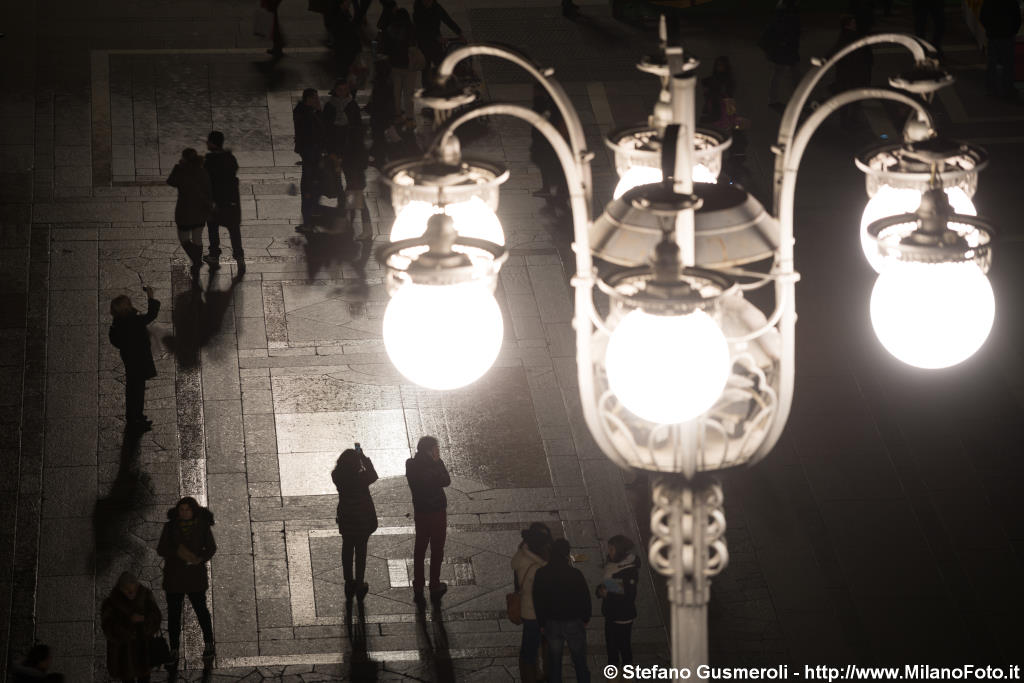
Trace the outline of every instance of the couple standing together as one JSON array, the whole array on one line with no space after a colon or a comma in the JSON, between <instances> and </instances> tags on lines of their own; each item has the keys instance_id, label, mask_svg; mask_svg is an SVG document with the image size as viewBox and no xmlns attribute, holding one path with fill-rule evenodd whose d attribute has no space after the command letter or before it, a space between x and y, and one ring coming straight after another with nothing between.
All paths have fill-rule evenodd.
<instances>
[{"instance_id":1,"label":"couple standing together","mask_svg":"<svg viewBox=\"0 0 1024 683\"><path fill-rule=\"evenodd\" d=\"M447 500L443 489L451 484L450 476L440 456L439 442L434 436L424 436L418 442L415 456L406 461L406 478L412 494L415 525L413 599L419 605L425 604L424 590L426 583L424 567L427 548L431 550L430 563L429 593L432 600L439 600L447 590L447 585L439 580L446 535L446 516ZM356 443L356 449L346 449L338 459L332 478L338 491L337 521L342 539L342 559L346 598L363 600L369 590L365 575L368 540L379 525L369 486L379 478L372 463Z\"/></svg>"}]
</instances>

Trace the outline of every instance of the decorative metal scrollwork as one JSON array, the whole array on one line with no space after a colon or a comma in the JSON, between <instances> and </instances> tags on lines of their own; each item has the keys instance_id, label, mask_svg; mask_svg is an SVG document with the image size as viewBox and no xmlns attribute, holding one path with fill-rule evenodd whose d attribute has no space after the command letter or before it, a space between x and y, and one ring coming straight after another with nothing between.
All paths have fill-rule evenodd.
<instances>
[{"instance_id":1,"label":"decorative metal scrollwork","mask_svg":"<svg viewBox=\"0 0 1024 683\"><path fill-rule=\"evenodd\" d=\"M710 595L710 577L717 575L727 566L729 557L725 539L726 523L723 505L724 499L721 485L711 478L690 482L679 476L664 476L658 478L653 485L651 523L652 538L649 550L649 557L652 567L669 580L669 597L673 603L688 605L702 605L708 602Z\"/></svg>"}]
</instances>

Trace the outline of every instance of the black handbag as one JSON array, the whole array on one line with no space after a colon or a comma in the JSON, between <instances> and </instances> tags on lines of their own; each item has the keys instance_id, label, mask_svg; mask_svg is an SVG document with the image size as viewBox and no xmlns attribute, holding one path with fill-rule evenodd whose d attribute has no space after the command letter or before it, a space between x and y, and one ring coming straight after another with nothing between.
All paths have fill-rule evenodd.
<instances>
[{"instance_id":1,"label":"black handbag","mask_svg":"<svg viewBox=\"0 0 1024 683\"><path fill-rule=\"evenodd\" d=\"M162 633L158 633L150 638L149 651L149 663L151 668L156 668L166 664L171 663L171 652L167 641Z\"/></svg>"}]
</instances>

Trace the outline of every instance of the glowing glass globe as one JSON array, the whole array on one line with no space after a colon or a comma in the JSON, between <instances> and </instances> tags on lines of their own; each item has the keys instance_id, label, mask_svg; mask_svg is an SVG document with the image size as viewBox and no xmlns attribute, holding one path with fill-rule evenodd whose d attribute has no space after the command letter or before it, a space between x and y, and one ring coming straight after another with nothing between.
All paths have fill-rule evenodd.
<instances>
[{"instance_id":1,"label":"glowing glass globe","mask_svg":"<svg viewBox=\"0 0 1024 683\"><path fill-rule=\"evenodd\" d=\"M921 204L921 190L909 188L897 188L887 185L882 185L868 202L863 212L860 229L862 249L869 263L876 272L881 272L883 268L882 261L877 252L876 244L871 238L867 231L868 226L873 222L883 218L915 212ZM963 215L976 216L977 212L971 199L961 187L944 188L953 211Z\"/></svg>"},{"instance_id":2,"label":"glowing glass globe","mask_svg":"<svg viewBox=\"0 0 1024 683\"><path fill-rule=\"evenodd\" d=\"M731 370L730 354L726 338L715 320L701 310L681 316L657 316L635 309L624 317L614 330L608 343L605 361L609 385L621 404L634 414L648 421L663 424L675 424L689 420L708 410L721 395Z\"/></svg>"},{"instance_id":3,"label":"glowing glass globe","mask_svg":"<svg viewBox=\"0 0 1024 683\"><path fill-rule=\"evenodd\" d=\"M946 368L964 361L976 352L986 340L993 324L995 307L993 291L989 280L976 264L968 262L939 264L899 263L888 265L876 281L870 301L870 315L877 338L892 355L909 365L926 369Z\"/></svg>"},{"instance_id":4,"label":"glowing glass globe","mask_svg":"<svg viewBox=\"0 0 1024 683\"><path fill-rule=\"evenodd\" d=\"M499 307L489 287L479 282L451 285L422 285L411 283L402 286L390 300L383 317L383 339L387 353L395 366L406 378L418 385L437 390L449 390L467 385L478 379L491 367L502 345L503 323Z\"/></svg>"},{"instance_id":5,"label":"glowing glass globe","mask_svg":"<svg viewBox=\"0 0 1024 683\"><path fill-rule=\"evenodd\" d=\"M477 196L467 201L446 205L445 212L453 219L456 232L461 236L483 239L501 245L505 245L505 238L500 222L495 214L485 202ZM419 237L425 232L428 220L434 213L440 213L440 208L427 202L415 200L403 207L396 218L390 237L392 242Z\"/></svg>"},{"instance_id":6,"label":"glowing glass globe","mask_svg":"<svg viewBox=\"0 0 1024 683\"><path fill-rule=\"evenodd\" d=\"M612 198L616 199L635 187L646 184L661 183L663 176L660 168L641 166L632 166L623 174L615 188ZM713 184L717 182L717 177L703 164L694 165L692 178L693 182L708 183Z\"/></svg>"}]
</instances>

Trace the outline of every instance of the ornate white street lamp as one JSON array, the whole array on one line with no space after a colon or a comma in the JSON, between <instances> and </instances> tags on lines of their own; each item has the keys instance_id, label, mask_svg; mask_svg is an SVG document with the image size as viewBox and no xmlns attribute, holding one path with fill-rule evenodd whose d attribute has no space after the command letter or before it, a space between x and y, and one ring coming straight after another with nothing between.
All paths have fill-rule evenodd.
<instances>
[{"instance_id":1,"label":"ornate white street lamp","mask_svg":"<svg viewBox=\"0 0 1024 683\"><path fill-rule=\"evenodd\" d=\"M954 212L943 200L948 156L939 158L928 141L935 137L931 118L921 99L952 80L930 56L935 51L922 40L895 34L869 36L846 47L827 61L816 60L784 112L777 143L772 216L740 187L694 182L693 172L702 147L693 119L697 62L667 45L663 57L644 61L640 68L663 75L663 93L650 126L612 135L618 157L643 156L643 166L659 170L653 181L621 192L596 221L591 217L591 154L586 148L581 122L551 70L540 68L512 48L473 44L450 53L438 68L437 84L418 96L436 111L453 112L470 97L454 88L450 77L458 61L475 56L494 56L521 66L548 92L566 124L565 138L541 115L518 105L488 103L454 113L438 132L424 165L440 155L450 167L458 161L451 145L458 127L478 117L509 114L534 126L552 146L566 176L573 221L576 270L574 277L577 376L584 419L597 444L617 465L653 471L651 566L667 577L672 611L672 659L675 666L695 666L707 661L706 614L711 578L728 564L722 490L712 476L718 470L755 463L769 454L783 432L792 403L795 367L795 289L793 213L797 169L811 136L833 110L863 99L886 99L912 108L913 116L905 131L905 148L929 164L931 188L916 205L868 225L870 255L883 269L872 298L872 318L882 344L901 359L929 368L957 362L977 349L991 326L991 291L984 274L990 259L992 230L981 220ZM396 301L408 285L442 289L452 286L453 274L492 287L505 251L494 241L452 237L452 221L438 212L425 236L392 245L381 256L395 261L391 290ZM808 97L825 72L849 52L880 42L905 46L915 58L914 70L889 82L903 90L861 88L836 95L800 122ZM438 173L410 173L411 183L397 182L402 166L392 174L392 184L431 197L448 196L449 187ZM774 288L774 309L766 314L746 299L745 292L769 286ZM949 329L950 318L972 331L960 342L943 345L928 337ZM928 331L910 337L898 324L909 311L919 311ZM414 362L432 364L434 387L442 384L442 363L422 352ZM953 317L940 303L953 289L962 295ZM491 339L486 314L478 313L464 324L479 323L481 339ZM597 278L593 257L624 268ZM396 365L415 382L419 370L408 369L393 355ZM743 267L772 258L768 272ZM712 146L718 155L728 142L716 138ZM595 301L595 289L608 300L606 308ZM480 375L487 352L470 375Z\"/></svg>"}]
</instances>

